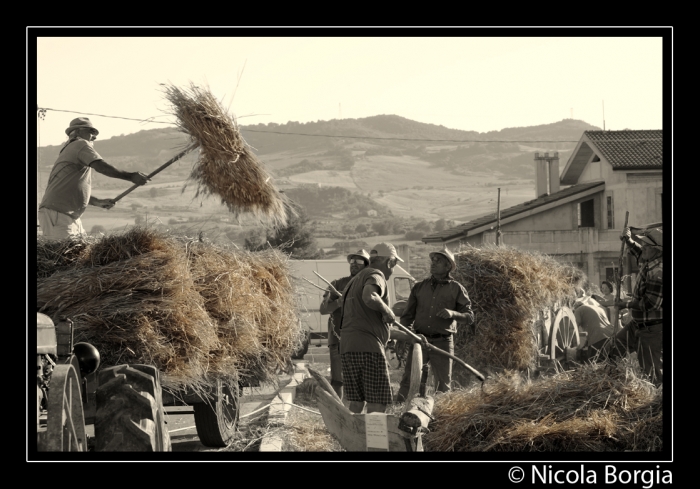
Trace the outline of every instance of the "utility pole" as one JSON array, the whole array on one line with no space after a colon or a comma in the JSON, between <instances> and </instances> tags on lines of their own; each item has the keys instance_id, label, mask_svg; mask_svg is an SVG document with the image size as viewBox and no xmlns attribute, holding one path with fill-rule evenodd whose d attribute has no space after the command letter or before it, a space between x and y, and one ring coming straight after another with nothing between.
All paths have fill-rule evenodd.
<instances>
[{"instance_id":1,"label":"utility pole","mask_svg":"<svg viewBox=\"0 0 700 489\"><path fill-rule=\"evenodd\" d=\"M496 237L496 245L500 247L501 241L500 220L500 188L498 188L497 209L497 216Z\"/></svg>"}]
</instances>

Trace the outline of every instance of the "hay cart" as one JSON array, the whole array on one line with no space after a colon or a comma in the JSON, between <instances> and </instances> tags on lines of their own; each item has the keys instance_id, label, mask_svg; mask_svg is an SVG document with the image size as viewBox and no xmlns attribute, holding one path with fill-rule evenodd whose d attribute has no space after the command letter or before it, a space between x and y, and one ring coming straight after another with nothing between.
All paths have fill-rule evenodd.
<instances>
[{"instance_id":1,"label":"hay cart","mask_svg":"<svg viewBox=\"0 0 700 489\"><path fill-rule=\"evenodd\" d=\"M171 392L161 386L161 373L152 365L127 364L99 369L99 352L90 343L73 343L73 322L67 318L55 324L47 315L37 312L37 451L171 451L171 443L165 420L166 406L192 406L192 411L178 411L178 414L194 414L198 436L205 446L225 447L234 435L239 415L239 391L232 389L220 380L212 381L208 387L197 393L183 391ZM94 424L94 437L88 437L86 426Z\"/></svg>"},{"instance_id":2,"label":"hay cart","mask_svg":"<svg viewBox=\"0 0 700 489\"><path fill-rule=\"evenodd\" d=\"M541 310L535 322L535 328L539 353L538 358L538 370L567 370L589 358L589 353L587 333L580 330L577 324L572 309L566 306L557 306Z\"/></svg>"}]
</instances>

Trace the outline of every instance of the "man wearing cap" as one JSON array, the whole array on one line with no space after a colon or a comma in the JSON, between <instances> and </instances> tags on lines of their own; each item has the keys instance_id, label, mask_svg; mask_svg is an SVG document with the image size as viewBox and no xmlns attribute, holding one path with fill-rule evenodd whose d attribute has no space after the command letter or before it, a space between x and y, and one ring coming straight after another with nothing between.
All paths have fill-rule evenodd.
<instances>
[{"instance_id":1,"label":"man wearing cap","mask_svg":"<svg viewBox=\"0 0 700 489\"><path fill-rule=\"evenodd\" d=\"M150 180L144 173L120 171L106 162L93 148L93 142L99 132L87 117L73 119L65 131L69 138L62 148L50 174L47 186L39 208L38 219L44 236L58 239L85 233L80 218L89 204L106 209L112 208L115 204L114 199L99 199L91 195L91 169L109 177L125 180L138 185L143 185Z\"/></svg>"},{"instance_id":2,"label":"man wearing cap","mask_svg":"<svg viewBox=\"0 0 700 489\"><path fill-rule=\"evenodd\" d=\"M430 344L446 352L454 353L454 335L457 331L457 323L474 324L474 316L466 289L449 275L457 268L453 254L446 248L429 254L431 277L416 284L411 291L406 308L400 319L401 324L408 327L412 326L416 333L424 336ZM421 394L425 394L425 385L427 381L430 365L435 373L438 382L437 391L446 393L451 387L452 360L447 357L430 353L429 349L424 349L421 382ZM410 388L410 377L412 365L412 354L409 352L397 399L398 403L405 401Z\"/></svg>"},{"instance_id":3,"label":"man wearing cap","mask_svg":"<svg viewBox=\"0 0 700 489\"><path fill-rule=\"evenodd\" d=\"M339 346L340 342L340 336L341 310L340 297L331 292L330 288L325 293L319 308L321 315L329 314L328 327L328 345L330 356L331 380L331 386L342 400L343 394L343 384L342 369ZM359 272L368 266L370 257L366 250L362 249L357 252L347 255L347 260L350 265L350 275L330 282L336 291L342 292L353 277Z\"/></svg>"},{"instance_id":4,"label":"man wearing cap","mask_svg":"<svg viewBox=\"0 0 700 489\"><path fill-rule=\"evenodd\" d=\"M389 243L379 243L370 252L369 266L361 270L348 284L343 292L341 311L341 322L342 334L340 344L341 360L344 391L351 412L360 414L367 402L367 412L385 412L387 404L391 403L392 397L388 366L385 355L385 350L390 334L390 326L396 319L388 303L387 281L398 261L404 262L397 254L394 246Z\"/></svg>"},{"instance_id":5,"label":"man wearing cap","mask_svg":"<svg viewBox=\"0 0 700 489\"><path fill-rule=\"evenodd\" d=\"M634 238L629 227L624 230L620 238L625 241L631 254L636 257L639 268L633 291L632 298L626 298L619 301L612 300L606 301L599 297L595 297L601 305L628 309L632 320L616 336L616 343L610 350L610 358L614 359L619 355L619 351L638 351L638 358L641 367L652 379L656 385L661 385L663 380L662 356L663 346L662 324L663 320L663 234L661 226L641 230Z\"/></svg>"}]
</instances>

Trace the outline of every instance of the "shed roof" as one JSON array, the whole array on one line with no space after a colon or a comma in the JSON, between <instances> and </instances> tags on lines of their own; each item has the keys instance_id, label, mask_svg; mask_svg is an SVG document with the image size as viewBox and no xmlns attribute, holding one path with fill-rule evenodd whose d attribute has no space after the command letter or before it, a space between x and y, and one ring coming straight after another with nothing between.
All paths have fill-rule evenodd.
<instances>
[{"instance_id":1,"label":"shed roof","mask_svg":"<svg viewBox=\"0 0 700 489\"><path fill-rule=\"evenodd\" d=\"M501 210L500 215L501 221L510 218L518 219L517 215L522 213L524 217L531 215L532 211L551 203L569 198L588 191L601 187L600 190L604 188L606 182L600 181L574 185L549 195L547 195ZM423 237L422 241L426 243L444 242L468 236L468 232L493 223L495 225L497 220L495 214L486 215L452 228Z\"/></svg>"}]
</instances>

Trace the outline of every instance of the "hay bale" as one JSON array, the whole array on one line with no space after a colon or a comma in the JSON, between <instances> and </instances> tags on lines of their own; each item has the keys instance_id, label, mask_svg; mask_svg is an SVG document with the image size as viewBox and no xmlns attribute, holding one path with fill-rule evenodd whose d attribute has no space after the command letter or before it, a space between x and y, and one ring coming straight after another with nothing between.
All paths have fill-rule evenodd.
<instances>
[{"instance_id":1,"label":"hay bale","mask_svg":"<svg viewBox=\"0 0 700 489\"><path fill-rule=\"evenodd\" d=\"M303 337L299 324L293 290L287 278L286 256L273 250L257 253L226 249L149 229L135 228L127 232L88 240L80 255L49 274L43 257L50 254L46 246L38 246L37 261L43 260L45 270L37 274L37 309L56 320L63 316L74 319L76 341L87 341L99 348L104 366L126 363L143 363L155 365L164 373L164 385L176 387L196 387L215 377L237 382L241 378L263 382L273 380L278 369L286 368L288 359ZM53 248L63 249L54 243Z\"/></svg>"},{"instance_id":2,"label":"hay bale","mask_svg":"<svg viewBox=\"0 0 700 489\"><path fill-rule=\"evenodd\" d=\"M190 139L190 147L199 149L199 157L192 170L190 178L197 186L196 197L200 195L217 195L235 216L247 211L257 218L275 227L286 225L288 212L292 212L280 193L271 182L271 178L259 160L251 151L240 132L235 118L227 113L208 89L190 84L189 88L183 89L170 85L165 86L165 97L171 105L179 127Z\"/></svg>"},{"instance_id":3,"label":"hay bale","mask_svg":"<svg viewBox=\"0 0 700 489\"><path fill-rule=\"evenodd\" d=\"M628 361L616 366L606 363L588 364L578 369L531 381L521 373L510 371L496 376L485 383L483 390L476 386L467 390L457 390L437 396L433 414L435 418L423 440L427 451L472 451L476 452L497 451L521 452L562 451L572 452L637 451L661 451L663 430L662 388L657 388L642 375L638 366Z\"/></svg>"},{"instance_id":4,"label":"hay bale","mask_svg":"<svg viewBox=\"0 0 700 489\"><path fill-rule=\"evenodd\" d=\"M488 372L509 369L525 369L534 367L538 353L537 338L533 323L539 312L556 304L571 301L575 298L575 287L583 277L582 272L574 267L562 264L551 257L537 252L530 252L504 246L489 246L478 248L466 246L454 255L457 268L451 275L465 287L471 300L475 318L475 328L460 327L455 338L455 354L477 369ZM457 377L463 373L459 368L455 370Z\"/></svg>"}]
</instances>

